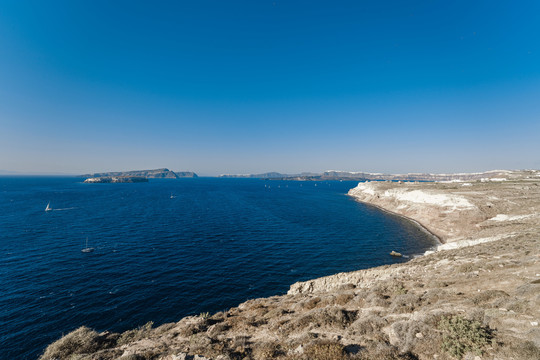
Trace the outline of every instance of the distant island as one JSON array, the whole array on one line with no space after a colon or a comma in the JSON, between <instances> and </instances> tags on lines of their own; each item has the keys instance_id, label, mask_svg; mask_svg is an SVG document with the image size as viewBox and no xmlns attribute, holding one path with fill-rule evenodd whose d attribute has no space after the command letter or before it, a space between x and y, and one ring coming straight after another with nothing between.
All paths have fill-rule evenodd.
<instances>
[{"instance_id":1,"label":"distant island","mask_svg":"<svg viewBox=\"0 0 540 360\"><path fill-rule=\"evenodd\" d=\"M285 174L277 172L265 172L267 173L251 174L224 174L217 176L220 178L245 178L268 179L280 179L300 177L307 177L318 176L321 174L313 173L289 174Z\"/></svg>"},{"instance_id":2,"label":"distant island","mask_svg":"<svg viewBox=\"0 0 540 360\"><path fill-rule=\"evenodd\" d=\"M153 178L173 179L184 178L196 178L198 177L197 173L184 171L182 172L174 172L166 168L159 168L161 169L145 170L139 170L120 172L109 172L89 174L82 175L81 177L92 178L110 178L114 177L119 178L124 178L128 177L133 178L135 177L148 179ZM84 181L87 182L99 182L97 181ZM128 182L126 181L117 181L120 182Z\"/></svg>"},{"instance_id":3,"label":"distant island","mask_svg":"<svg viewBox=\"0 0 540 360\"><path fill-rule=\"evenodd\" d=\"M94 177L88 178L83 182L86 183L135 183L148 182L148 179L144 177L126 176L114 176L108 177L103 176L105 177Z\"/></svg>"},{"instance_id":4,"label":"distant island","mask_svg":"<svg viewBox=\"0 0 540 360\"><path fill-rule=\"evenodd\" d=\"M330 180L346 180L363 181L370 180L411 181L472 181L486 179L490 179L505 178L510 171L504 170L495 170L483 172L469 173L443 174L419 173L393 174L374 173L362 172L354 172L330 170L321 173L284 174L276 172L270 172L258 174L228 174L220 175L221 178L255 178L273 180L321 181Z\"/></svg>"}]
</instances>

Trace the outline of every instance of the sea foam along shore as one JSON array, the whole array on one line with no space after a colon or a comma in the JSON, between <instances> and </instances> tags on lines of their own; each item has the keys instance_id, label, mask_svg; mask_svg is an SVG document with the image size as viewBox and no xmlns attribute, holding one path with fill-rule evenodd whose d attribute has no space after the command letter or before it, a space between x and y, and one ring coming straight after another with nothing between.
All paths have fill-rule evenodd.
<instances>
[{"instance_id":1,"label":"sea foam along shore","mask_svg":"<svg viewBox=\"0 0 540 360\"><path fill-rule=\"evenodd\" d=\"M408 359L459 358L467 354L483 358L518 359L540 358L540 219L540 178L531 180L525 172L524 178L501 182L476 182L471 185L440 183L371 183L351 190L351 194L361 200L416 220L441 237L448 244L469 244L480 239L490 239L477 245L439 251L403 263L335 275L293 284L286 295L251 300L227 311L184 318L175 323L165 324L157 328L146 326L119 334L97 333L83 327L50 345L42 359L66 358L76 354L82 359L196 359L232 360L237 359ZM474 206L458 206L466 203L461 200L455 201L436 195L460 196ZM419 196L411 191L420 191L431 196Z\"/></svg>"}]
</instances>

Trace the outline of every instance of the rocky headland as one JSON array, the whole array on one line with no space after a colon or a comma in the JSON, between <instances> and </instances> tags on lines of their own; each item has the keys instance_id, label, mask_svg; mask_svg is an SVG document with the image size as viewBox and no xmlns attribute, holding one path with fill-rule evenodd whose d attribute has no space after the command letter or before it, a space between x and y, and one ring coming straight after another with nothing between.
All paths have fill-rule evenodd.
<instances>
[{"instance_id":1,"label":"rocky headland","mask_svg":"<svg viewBox=\"0 0 540 360\"><path fill-rule=\"evenodd\" d=\"M250 300L226 311L189 317L154 328L151 323L120 334L105 332L101 333L82 327L51 344L42 355L41 359L200 359L284 359L288 360L391 359L540 359L540 171L519 171L487 178L469 179L451 179L447 182L362 182L348 194L359 201L407 217L437 236L439 240L430 252L404 263L345 273L293 284L286 295Z\"/></svg>"}]
</instances>

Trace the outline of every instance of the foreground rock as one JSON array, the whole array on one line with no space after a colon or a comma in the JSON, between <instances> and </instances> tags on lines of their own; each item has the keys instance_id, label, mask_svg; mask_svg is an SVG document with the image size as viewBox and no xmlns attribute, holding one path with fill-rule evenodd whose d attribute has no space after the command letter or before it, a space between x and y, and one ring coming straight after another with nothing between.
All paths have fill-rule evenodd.
<instances>
[{"instance_id":1,"label":"foreground rock","mask_svg":"<svg viewBox=\"0 0 540 360\"><path fill-rule=\"evenodd\" d=\"M351 195L370 203L415 219L434 232L445 242L437 251L405 263L340 274L293 284L287 295L251 300L227 311L190 317L154 328L150 324L119 334L99 333L83 327L47 347L42 359L277 359L331 360L336 359L540 359L540 177L537 172L524 172L517 179L508 181L440 184L436 183L407 184L389 183L363 184L351 191Z\"/></svg>"}]
</instances>

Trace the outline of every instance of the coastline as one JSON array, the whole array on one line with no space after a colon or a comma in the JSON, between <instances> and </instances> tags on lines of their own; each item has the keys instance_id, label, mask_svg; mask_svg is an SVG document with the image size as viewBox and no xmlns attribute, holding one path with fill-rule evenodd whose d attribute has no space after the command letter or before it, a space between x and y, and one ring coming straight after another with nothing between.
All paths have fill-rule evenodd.
<instances>
[{"instance_id":1,"label":"coastline","mask_svg":"<svg viewBox=\"0 0 540 360\"><path fill-rule=\"evenodd\" d=\"M81 328L50 345L42 359L51 359L60 345L84 334L94 343L103 344L90 350L81 345L75 353L99 356L104 359L133 356L160 360L194 359L230 360L239 359L313 359L313 351L326 351L330 347L341 355L332 359L369 359L385 356L392 359L429 358L451 359L443 346L446 329L440 327L443 320L459 321L479 329L485 329L486 341L475 345L474 352L480 358L532 359L540 354L540 268L540 180L519 179L511 182L476 183L472 186L437 183L403 184L379 182L362 188L358 200L416 223L445 242L442 246L452 245L456 247L418 257L403 263L338 274L293 284L286 295L250 300L226 311L189 317L153 329L151 325L119 334L97 333ZM490 239L473 246L460 246L480 239Z\"/></svg>"},{"instance_id":2,"label":"coastline","mask_svg":"<svg viewBox=\"0 0 540 360\"><path fill-rule=\"evenodd\" d=\"M524 217L534 221L529 224L513 221L508 224L503 222L486 225L502 207L508 209L508 203L513 204L513 211L520 211L523 206L523 200L516 202L510 198L514 195L515 187L528 186L526 173L521 178L513 179L514 183L496 182L478 182L473 186L467 182L466 192L458 189L458 204L465 204L465 209L455 206L455 202L446 203L438 201L429 203L429 196L434 196L436 200L441 200L440 196L449 196L456 192L455 183L415 183L361 182L347 194L355 200L383 211L401 217L418 225L441 243L420 256L435 254L442 251L455 250L500 240L515 238L529 231L531 227L536 228L540 227L540 191L536 190L530 199L537 213ZM330 276L296 283L290 286L289 294L324 291L329 291L344 284L352 278L365 286L369 286L377 278L384 278L384 266L380 275L375 268L358 271L365 273L360 275L356 272L335 274ZM423 196L428 195L427 200L405 197L400 200L400 195L413 193ZM502 205L496 206L489 201L499 199ZM443 223L448 229L436 228ZM458 227L461 231L456 233L453 227ZM509 191L503 193L505 187L509 187ZM516 215L517 219L522 220L523 216ZM446 234L446 239L438 234ZM350 277L349 273L359 275ZM492 195L495 191L499 198ZM467 196L467 191L474 196ZM477 187L482 187L481 193ZM486 206L480 202L487 202Z\"/></svg>"},{"instance_id":3,"label":"coastline","mask_svg":"<svg viewBox=\"0 0 540 360\"><path fill-rule=\"evenodd\" d=\"M439 237L434 233L427 227L418 221L412 218L387 209L381 206L356 199L355 200L367 206L373 207L383 212L403 219L414 224L433 239L436 244L434 245L437 246L442 245L446 243ZM353 197L355 196L350 196Z\"/></svg>"}]
</instances>

